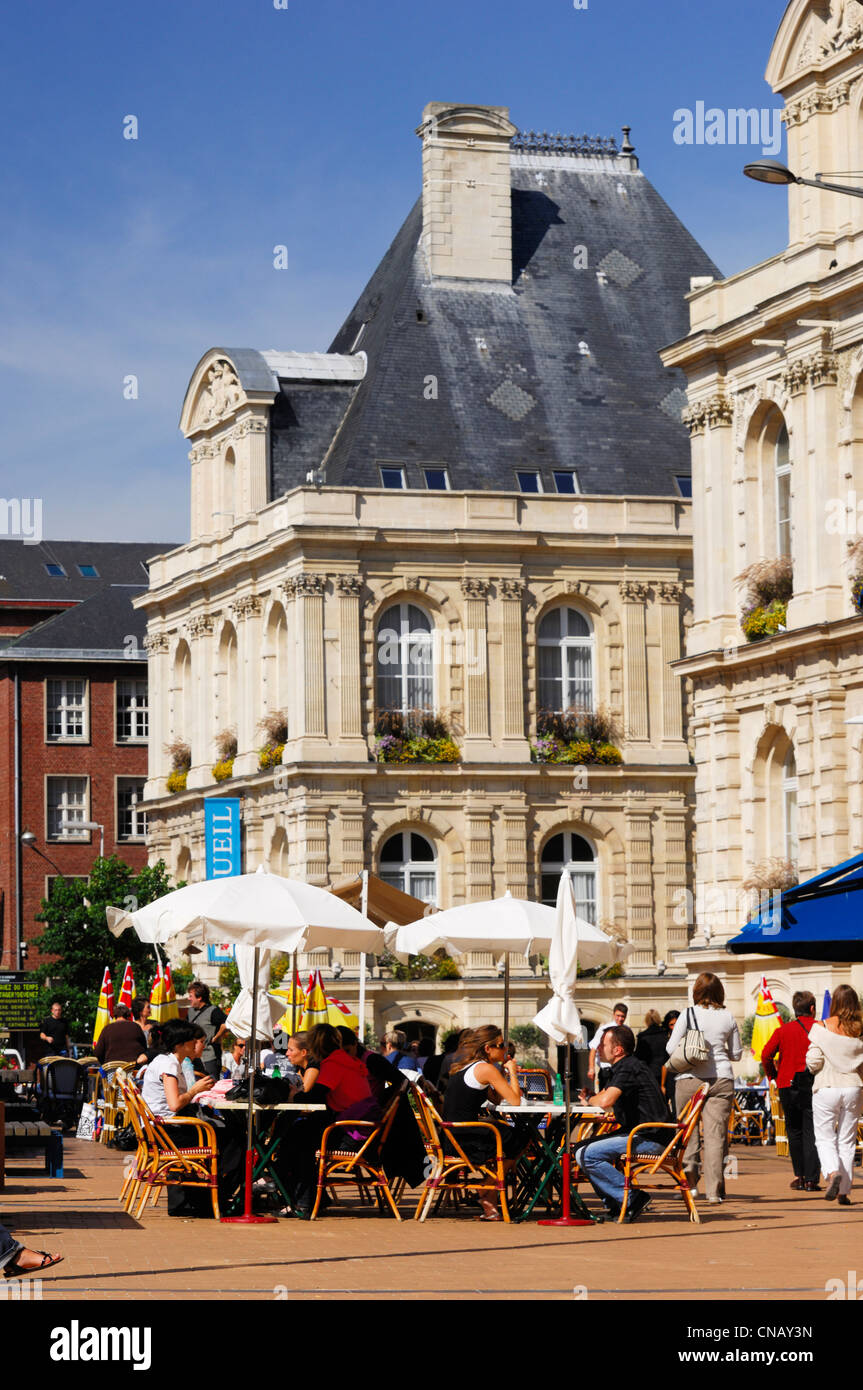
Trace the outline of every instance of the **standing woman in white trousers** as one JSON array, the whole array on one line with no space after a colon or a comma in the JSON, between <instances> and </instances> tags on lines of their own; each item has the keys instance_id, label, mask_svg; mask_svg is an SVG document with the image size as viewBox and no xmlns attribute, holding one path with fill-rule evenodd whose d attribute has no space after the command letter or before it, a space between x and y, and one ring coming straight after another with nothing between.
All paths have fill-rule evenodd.
<instances>
[{"instance_id":1,"label":"standing woman in white trousers","mask_svg":"<svg viewBox=\"0 0 863 1390\"><path fill-rule=\"evenodd\" d=\"M825 1200L839 1200L840 1205L850 1205L858 1121L863 1107L863 1015L856 990L847 985L839 985L833 993L830 1016L825 1025L815 1024L810 1032L806 1063L808 1070L816 1074L813 1089L813 1118L816 1144L821 1167L828 1180Z\"/></svg>"}]
</instances>

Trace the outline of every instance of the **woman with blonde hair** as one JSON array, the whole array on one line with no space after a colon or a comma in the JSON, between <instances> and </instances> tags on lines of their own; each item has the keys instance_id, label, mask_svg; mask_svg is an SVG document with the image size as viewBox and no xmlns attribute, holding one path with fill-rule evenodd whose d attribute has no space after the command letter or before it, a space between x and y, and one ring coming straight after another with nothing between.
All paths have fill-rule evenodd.
<instances>
[{"instance_id":1,"label":"woman with blonde hair","mask_svg":"<svg viewBox=\"0 0 863 1390\"><path fill-rule=\"evenodd\" d=\"M667 1053L671 1058L690 1028L697 1028L705 1037L710 1052L704 1061L688 1064L677 1073L675 1096L677 1115L706 1081L709 1087L702 1113L701 1132L696 1128L684 1154L684 1170L691 1190L695 1193L699 1177L701 1148L707 1201L718 1205L724 1198L724 1162L727 1149L728 1125L734 1097L734 1078L732 1062L742 1058L742 1046L736 1021L725 1005L724 987L718 977L705 971L696 979L693 989L693 1005L679 1016L667 1044Z\"/></svg>"},{"instance_id":2,"label":"woman with blonde hair","mask_svg":"<svg viewBox=\"0 0 863 1390\"><path fill-rule=\"evenodd\" d=\"M805 1066L816 1075L813 1088L813 1121L820 1166L829 1181L824 1197L829 1201L838 1199L840 1205L850 1205L858 1121L863 1107L863 1016L858 995L850 985L839 985L833 993L830 1015L825 1025L815 1023L810 1032Z\"/></svg>"},{"instance_id":3,"label":"woman with blonde hair","mask_svg":"<svg viewBox=\"0 0 863 1390\"><path fill-rule=\"evenodd\" d=\"M444 1101L443 1119L450 1123L486 1121L493 1122L492 1117L481 1113L484 1102L497 1098L516 1107L522 1103L515 1060L506 1060L506 1051L501 1029L493 1024L467 1031L462 1038L452 1065ZM493 1135L477 1132L457 1137L466 1155L474 1162L485 1163L491 1159L495 1150ZM504 1157L516 1157L524 1147L525 1139L521 1127L498 1125ZM496 1202L480 1196L483 1213L480 1220L501 1221L501 1214Z\"/></svg>"}]
</instances>

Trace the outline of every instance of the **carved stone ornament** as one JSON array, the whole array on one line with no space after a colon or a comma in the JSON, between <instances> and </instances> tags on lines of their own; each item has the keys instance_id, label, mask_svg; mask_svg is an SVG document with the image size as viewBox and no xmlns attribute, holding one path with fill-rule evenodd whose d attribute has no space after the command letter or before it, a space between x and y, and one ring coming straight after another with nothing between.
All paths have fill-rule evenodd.
<instances>
[{"instance_id":1,"label":"carved stone ornament","mask_svg":"<svg viewBox=\"0 0 863 1390\"><path fill-rule=\"evenodd\" d=\"M188 619L186 626L186 630L189 636L194 638L203 635L208 635L213 632L215 619L213 615L207 614L199 614Z\"/></svg>"},{"instance_id":2,"label":"carved stone ornament","mask_svg":"<svg viewBox=\"0 0 863 1390\"><path fill-rule=\"evenodd\" d=\"M683 587L680 583L667 581L658 583L657 588L658 594L662 601L674 604L679 604L683 596L684 591Z\"/></svg>"},{"instance_id":3,"label":"carved stone ornament","mask_svg":"<svg viewBox=\"0 0 863 1390\"><path fill-rule=\"evenodd\" d=\"M808 93L797 100L788 103L783 114L783 118L787 127L792 127L805 123L815 114L832 113L849 102L851 86L849 81L845 80L831 86Z\"/></svg>"},{"instance_id":4,"label":"carved stone ornament","mask_svg":"<svg viewBox=\"0 0 863 1390\"><path fill-rule=\"evenodd\" d=\"M233 437L238 440L243 438L251 434L265 434L268 427L266 418L258 417L251 417L238 422L233 432Z\"/></svg>"},{"instance_id":5,"label":"carved stone ornament","mask_svg":"<svg viewBox=\"0 0 863 1390\"><path fill-rule=\"evenodd\" d=\"M650 593L649 585L640 581L624 580L619 583L619 591L622 600L629 602L646 602Z\"/></svg>"},{"instance_id":6,"label":"carved stone ornament","mask_svg":"<svg viewBox=\"0 0 863 1390\"><path fill-rule=\"evenodd\" d=\"M286 581L285 589L298 596L322 595L325 587L326 577L321 574L303 572L292 576Z\"/></svg>"},{"instance_id":7,"label":"carved stone ornament","mask_svg":"<svg viewBox=\"0 0 863 1390\"><path fill-rule=\"evenodd\" d=\"M363 589L363 581L361 576L352 574L340 574L336 576L336 584L339 592L344 595L361 596Z\"/></svg>"},{"instance_id":8,"label":"carved stone ornament","mask_svg":"<svg viewBox=\"0 0 863 1390\"><path fill-rule=\"evenodd\" d=\"M497 581L500 595L503 599L512 600L521 600L525 590L525 581L521 578L502 578Z\"/></svg>"},{"instance_id":9,"label":"carved stone ornament","mask_svg":"<svg viewBox=\"0 0 863 1390\"><path fill-rule=\"evenodd\" d=\"M461 580L461 589L464 596L469 599L483 599L487 598L490 590L490 581L474 577L466 577Z\"/></svg>"},{"instance_id":10,"label":"carved stone ornament","mask_svg":"<svg viewBox=\"0 0 863 1390\"><path fill-rule=\"evenodd\" d=\"M822 57L863 46L863 12L856 0L831 0L830 13L825 38L820 51Z\"/></svg>"},{"instance_id":11,"label":"carved stone ornament","mask_svg":"<svg viewBox=\"0 0 863 1390\"><path fill-rule=\"evenodd\" d=\"M230 606L236 620L243 620L250 617L256 617L261 614L262 602L258 596L252 595L244 595L233 601Z\"/></svg>"},{"instance_id":12,"label":"carved stone ornament","mask_svg":"<svg viewBox=\"0 0 863 1390\"><path fill-rule=\"evenodd\" d=\"M816 387L827 384L836 384L838 380L838 364L835 354L821 350L806 358L802 358L790 363L783 374L782 385L790 396L798 395L810 385Z\"/></svg>"},{"instance_id":13,"label":"carved stone ornament","mask_svg":"<svg viewBox=\"0 0 863 1390\"><path fill-rule=\"evenodd\" d=\"M730 399L722 394L716 394L708 398L694 403L682 412L682 421L687 427L691 436L703 433L707 430L731 424L733 420L733 405Z\"/></svg>"},{"instance_id":14,"label":"carved stone ornament","mask_svg":"<svg viewBox=\"0 0 863 1390\"><path fill-rule=\"evenodd\" d=\"M167 652L169 648L169 640L167 634L163 633L149 633L145 636L143 645L146 651L151 655Z\"/></svg>"},{"instance_id":15,"label":"carved stone ornament","mask_svg":"<svg viewBox=\"0 0 863 1390\"><path fill-rule=\"evenodd\" d=\"M225 418L234 411L243 398L243 392L237 377L228 361L219 358L210 368L207 374L207 382L198 402L197 421L199 425L211 425Z\"/></svg>"}]
</instances>

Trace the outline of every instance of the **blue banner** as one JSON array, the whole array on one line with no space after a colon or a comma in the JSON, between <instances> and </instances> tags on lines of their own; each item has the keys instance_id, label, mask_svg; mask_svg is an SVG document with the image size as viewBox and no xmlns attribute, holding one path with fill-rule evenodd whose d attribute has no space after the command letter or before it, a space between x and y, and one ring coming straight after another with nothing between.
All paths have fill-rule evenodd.
<instances>
[{"instance_id":1,"label":"blue banner","mask_svg":"<svg viewBox=\"0 0 863 1390\"><path fill-rule=\"evenodd\" d=\"M209 797L204 800L206 863L206 878L211 879L238 875L242 873L241 860L240 798L223 798Z\"/></svg>"},{"instance_id":2,"label":"blue banner","mask_svg":"<svg viewBox=\"0 0 863 1390\"><path fill-rule=\"evenodd\" d=\"M218 965L229 964L235 960L235 947L231 943L207 944L207 963L211 965Z\"/></svg>"}]
</instances>

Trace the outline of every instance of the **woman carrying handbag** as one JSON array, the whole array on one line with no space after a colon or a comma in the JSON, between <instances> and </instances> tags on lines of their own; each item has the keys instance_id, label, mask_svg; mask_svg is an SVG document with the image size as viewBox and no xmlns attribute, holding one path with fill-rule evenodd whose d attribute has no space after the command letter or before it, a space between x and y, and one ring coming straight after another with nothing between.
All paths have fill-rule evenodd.
<instances>
[{"instance_id":1,"label":"woman carrying handbag","mask_svg":"<svg viewBox=\"0 0 863 1390\"><path fill-rule=\"evenodd\" d=\"M734 1097L733 1061L741 1059L742 1047L737 1024L725 1005L724 989L719 978L710 973L702 973L694 983L693 1005L680 1015L668 1042L669 1066L677 1075L675 1094L677 1115L705 1081L710 1087L702 1112L701 1131L695 1130L684 1155L684 1168L691 1191L696 1192L700 1167L703 1166L706 1196L710 1204L719 1204L724 1198L724 1162L727 1149L728 1125ZM703 1146L703 1160L699 1161L699 1148Z\"/></svg>"}]
</instances>

